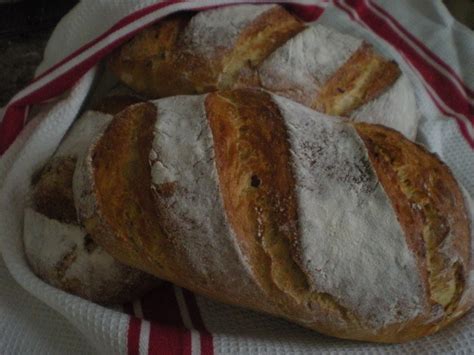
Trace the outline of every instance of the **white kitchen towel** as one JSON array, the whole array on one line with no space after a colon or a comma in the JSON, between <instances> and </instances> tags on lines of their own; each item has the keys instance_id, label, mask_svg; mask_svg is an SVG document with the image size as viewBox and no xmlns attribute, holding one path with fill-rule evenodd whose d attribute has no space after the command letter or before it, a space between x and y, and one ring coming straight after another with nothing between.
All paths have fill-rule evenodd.
<instances>
[{"instance_id":1,"label":"white kitchen towel","mask_svg":"<svg viewBox=\"0 0 474 355\"><path fill-rule=\"evenodd\" d=\"M24 257L22 245L23 209L27 202L30 177L50 156L71 124L80 112L97 76L96 66L110 51L144 27L175 11L210 7L243 1L179 1L83 0L60 22L47 45L43 62L38 69L35 81L16 95L6 108L0 125L0 150L4 153L0 161L0 251L5 265L0 264L0 354L28 353L199 354L233 354L394 353L468 353L474 351L474 316L472 312L452 326L436 335L403 345L383 345L346 341L326 337L280 320L232 307L215 303L169 284L165 284L142 299L115 309L106 308L67 294L44 283L31 272ZM469 192L474 196L474 100L473 81L474 35L470 30L453 20L440 1L406 0L396 2L388 0L320 0L316 1L286 1L306 20L312 20L366 39L386 55L394 58L413 83L422 120L417 139L439 155L450 167ZM25 125L29 107L32 103L39 112Z\"/></svg>"}]
</instances>

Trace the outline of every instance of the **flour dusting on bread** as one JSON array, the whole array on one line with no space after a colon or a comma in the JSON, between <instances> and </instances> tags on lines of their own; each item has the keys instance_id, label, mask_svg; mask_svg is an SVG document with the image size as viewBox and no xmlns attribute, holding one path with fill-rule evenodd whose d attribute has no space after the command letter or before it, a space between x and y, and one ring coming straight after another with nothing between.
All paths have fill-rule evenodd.
<instances>
[{"instance_id":1,"label":"flour dusting on bread","mask_svg":"<svg viewBox=\"0 0 474 355\"><path fill-rule=\"evenodd\" d=\"M307 28L289 40L269 56L261 65L259 69L259 76L263 87L270 91L292 99L308 106L312 104L320 88L338 68L344 64L349 58L362 44L362 40L343 34L321 25L316 25Z\"/></svg>"},{"instance_id":2,"label":"flour dusting on bread","mask_svg":"<svg viewBox=\"0 0 474 355\"><path fill-rule=\"evenodd\" d=\"M47 217L29 208L25 210L24 237L25 251L29 261L35 271L41 276L61 288L65 286L78 291L84 297L90 297L90 295L99 295L107 290L112 293L118 290L110 290L118 284L113 280L123 280L126 267L119 264L108 254L94 243L83 228L77 225L67 224Z\"/></svg>"},{"instance_id":3,"label":"flour dusting on bread","mask_svg":"<svg viewBox=\"0 0 474 355\"><path fill-rule=\"evenodd\" d=\"M244 29L257 18L264 13L277 5L261 5L259 6L247 4L245 5L226 7L200 12L193 17L187 26L183 34L183 43L186 48L192 50L201 55L208 58L212 58L217 52L227 50L233 47Z\"/></svg>"},{"instance_id":4,"label":"flour dusting on bread","mask_svg":"<svg viewBox=\"0 0 474 355\"><path fill-rule=\"evenodd\" d=\"M155 101L158 110L153 147L150 153L153 187L157 194L157 200L160 210L162 225L168 234L174 238L181 247L186 258L192 265L198 278L213 279L216 285L227 285L228 289L239 288L242 294L255 296L255 288L247 266L236 243L234 234L227 221L222 199L219 189L217 173L214 160L214 144L204 108L204 96L180 96Z\"/></svg>"},{"instance_id":5,"label":"flour dusting on bread","mask_svg":"<svg viewBox=\"0 0 474 355\"><path fill-rule=\"evenodd\" d=\"M377 327L411 319L421 312L424 301L422 284L416 271L414 255L409 249L390 201L379 182L369 160L364 144L352 127L283 98L274 96L274 100L278 104L287 125L292 152L299 211L300 241L302 267L306 269L311 282L319 292L328 292L344 305Z\"/></svg>"},{"instance_id":6,"label":"flour dusting on bread","mask_svg":"<svg viewBox=\"0 0 474 355\"><path fill-rule=\"evenodd\" d=\"M25 253L32 270L41 278L54 286L98 303L110 304L121 303L131 300L153 286L158 281L151 276L118 262L103 249L92 240L83 227L77 225L67 224L50 218L27 207L25 211L24 228L24 239Z\"/></svg>"},{"instance_id":7,"label":"flour dusting on bread","mask_svg":"<svg viewBox=\"0 0 474 355\"><path fill-rule=\"evenodd\" d=\"M76 205L73 196L74 175L76 178L76 185L85 184L91 180L78 173L91 143L107 126L114 116L96 111L87 111L73 126L59 147L48 169L42 172L35 188L41 185L43 194L34 194L34 199L42 198L42 201L33 200L38 209L38 203L49 201L41 211L30 208L25 209L24 232L25 253L32 269L38 276L50 284L66 291L93 301L106 304L127 302L147 290L156 282L153 277L118 262L100 246L95 242L76 218ZM73 207L66 218L49 207L61 208L61 204ZM71 174L60 174L61 169L71 169ZM58 184L65 192L61 196L58 191Z\"/></svg>"},{"instance_id":8,"label":"flour dusting on bread","mask_svg":"<svg viewBox=\"0 0 474 355\"><path fill-rule=\"evenodd\" d=\"M378 124L381 124L394 129L404 134L407 138L414 139L416 135L419 118L419 114L416 105L416 98L410 82L406 76L402 74L393 85L378 97L368 102L351 113L350 118L356 121Z\"/></svg>"}]
</instances>

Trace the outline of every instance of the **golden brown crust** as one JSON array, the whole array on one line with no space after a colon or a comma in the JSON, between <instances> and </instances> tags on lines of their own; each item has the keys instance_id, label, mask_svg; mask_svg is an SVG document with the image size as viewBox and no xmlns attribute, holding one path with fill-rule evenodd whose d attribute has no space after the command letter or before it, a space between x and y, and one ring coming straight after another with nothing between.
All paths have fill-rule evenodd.
<instances>
[{"instance_id":1,"label":"golden brown crust","mask_svg":"<svg viewBox=\"0 0 474 355\"><path fill-rule=\"evenodd\" d=\"M304 28L303 23L280 6L276 6L261 15L254 21L244 28L234 47L218 50L209 58L204 57L192 49L183 37L184 29L192 17L191 13L180 13L169 17L155 25L142 31L139 35L118 50L110 59L108 65L111 71L126 84L138 92L153 98L184 94L202 93L231 87L240 80L247 82L253 78L253 69L272 52L287 40Z\"/></svg>"},{"instance_id":2,"label":"golden brown crust","mask_svg":"<svg viewBox=\"0 0 474 355\"><path fill-rule=\"evenodd\" d=\"M76 165L77 158L73 156L61 156L53 158L37 173L32 182L33 188L33 201L35 210L50 218L58 220L67 223L77 224L77 220L76 209L74 203L72 185L73 176ZM100 100L94 108L97 111L113 115L119 112L129 105L141 101L139 98L128 95L116 95L106 97Z\"/></svg>"},{"instance_id":3,"label":"golden brown crust","mask_svg":"<svg viewBox=\"0 0 474 355\"><path fill-rule=\"evenodd\" d=\"M189 13L180 13L169 17L146 29L118 50L109 60L109 68L121 80L136 91L152 98L186 94L195 94L235 88L262 87L258 74L258 66L272 53L287 41L306 28L303 23L280 6L274 6L251 22L243 29L234 45L228 48L216 48L205 56L186 40L184 33L193 15ZM400 75L400 70L395 62L386 59L374 51L371 45L364 43L323 85L316 93L306 93L315 96L313 102L305 103L317 110L331 115L346 116L359 107L375 98L392 86ZM289 95L297 89L289 83L286 89Z\"/></svg>"},{"instance_id":4,"label":"golden brown crust","mask_svg":"<svg viewBox=\"0 0 474 355\"><path fill-rule=\"evenodd\" d=\"M219 289L225 285L213 285L213 280L207 280L206 285L197 283L177 237L163 234L160 210L154 206L149 158L157 109L152 103L134 105L119 113L90 153L90 170L93 188L91 196L96 202L95 210L84 213L86 229L94 232L98 243L119 260L217 300L242 305L288 319L323 333L343 338L382 342L402 342L435 332L461 316L473 302L458 303L464 292L464 280L469 272L470 256L469 224L463 199L458 186L446 167L435 157L394 131L380 126L358 124L354 126L367 148L370 159L383 187L392 201L410 248L414 250L421 270L429 268L424 275L427 293L433 303L416 318L380 329L375 329L341 306L330 294L320 293L308 286L305 272L299 268L295 260L298 249L292 246L298 231L298 218L294 193L295 182L290 162L291 155L283 118L270 95L257 90L242 89L209 94L204 103L214 143L215 160L225 212L239 246L265 296L261 299L241 300L237 289L235 299ZM160 185L159 195L166 196L174 193L173 182ZM451 237L444 235L445 221L451 233ZM455 288L445 303L445 290L451 290ZM452 216L451 220L443 221L443 216ZM449 249L454 256L442 254ZM454 240L451 247L446 243L450 239ZM429 179L425 186L422 179Z\"/></svg>"},{"instance_id":5,"label":"golden brown crust","mask_svg":"<svg viewBox=\"0 0 474 355\"><path fill-rule=\"evenodd\" d=\"M185 74L189 76L198 93L203 93L216 90L223 90L238 86L256 84L255 68L270 54L289 39L305 28L304 24L290 14L280 6L276 6L261 15L244 29L234 47L219 51L212 56L210 60L197 56L196 61L202 64L194 66L194 70L187 70L186 63L190 63L189 56L192 52L183 48L183 67ZM207 76L212 73L211 77Z\"/></svg>"},{"instance_id":6,"label":"golden brown crust","mask_svg":"<svg viewBox=\"0 0 474 355\"><path fill-rule=\"evenodd\" d=\"M102 136L88 154L90 160L86 169L91 180L85 183L85 189L92 185L92 191L86 191L81 198L80 217L85 226L96 242L119 261L152 274L156 276L223 302L234 304L239 303L217 293L213 286L209 286L210 280L204 280L195 273L184 251L186 246L180 244L178 236L167 234L160 223L166 216L166 212L160 213L160 207L153 195L167 196L175 192L173 183L160 185L156 191L152 190L151 171L149 158L153 137L153 126L157 118L156 106L150 103L143 103L128 107L117 115ZM94 200L94 210L87 211L89 199Z\"/></svg>"},{"instance_id":7,"label":"golden brown crust","mask_svg":"<svg viewBox=\"0 0 474 355\"><path fill-rule=\"evenodd\" d=\"M323 86L311 106L312 108L330 115L345 116L354 110L378 96L385 90L393 84L400 75L400 70L395 62L387 60L380 55L376 53L370 45L364 44L354 53L344 65L339 68Z\"/></svg>"},{"instance_id":8,"label":"golden brown crust","mask_svg":"<svg viewBox=\"0 0 474 355\"><path fill-rule=\"evenodd\" d=\"M295 261L293 253L298 251L291 246L297 240L298 220L295 191L295 183L290 162L290 150L286 129L280 112L268 93L258 90L243 89L209 94L206 100L206 109L215 144L215 156L221 191L228 220L261 286L266 292L268 299L265 303L271 302L276 310L272 313L304 324L327 334L341 334L341 329L333 324L344 324L343 329L359 323L353 315L337 303L331 295L311 291L305 274Z\"/></svg>"},{"instance_id":9,"label":"golden brown crust","mask_svg":"<svg viewBox=\"0 0 474 355\"><path fill-rule=\"evenodd\" d=\"M305 26L298 18L291 15L283 8L278 6L269 11L259 18L244 31L235 47L230 54L224 60L224 66L218 84L218 89L221 90L242 87L255 87L259 86L257 75L257 67L273 52L287 41L298 33L305 29Z\"/></svg>"},{"instance_id":10,"label":"golden brown crust","mask_svg":"<svg viewBox=\"0 0 474 355\"><path fill-rule=\"evenodd\" d=\"M167 18L141 32L131 41L122 46L113 54L108 62L109 69L122 81L137 92L153 97L171 96L178 94L192 94L196 91L176 73L182 70L176 66L176 50L180 33L192 17L190 13L178 13Z\"/></svg>"},{"instance_id":11,"label":"golden brown crust","mask_svg":"<svg viewBox=\"0 0 474 355\"><path fill-rule=\"evenodd\" d=\"M68 292L98 303L111 304L127 302L142 294L158 283L155 278L124 265L116 262L99 247L90 236L82 228L78 220L73 193L73 178L77 163L77 157L71 153L71 155L53 157L36 175L32 181L32 202L34 211L29 214L36 217L36 211L41 215L40 220L47 223L53 228L58 228L62 224L72 235L64 234L63 238L69 238L67 244L59 245L62 241L56 236L41 233L52 233L37 226L40 232L36 235L40 240L29 241L25 250L33 272L47 282ZM125 107L140 100L138 98L126 95L107 97L101 100L94 109L106 113L113 114L120 111ZM43 243L58 243L57 249L66 251L57 261L53 259L43 262L47 250L36 247ZM83 263L90 263L89 268L84 268L82 275L71 276L70 271L78 259ZM120 279L107 279L108 274L115 277L119 275ZM89 272L98 272L98 274L87 276ZM97 260L101 261L96 265Z\"/></svg>"},{"instance_id":12,"label":"golden brown crust","mask_svg":"<svg viewBox=\"0 0 474 355\"><path fill-rule=\"evenodd\" d=\"M89 155L90 159L88 169L93 178L92 196L84 196L84 199L92 198L95 202L95 212L82 211L81 216L84 224L95 240L115 258L134 267L150 272L160 277L175 280L175 274L183 276L179 266L174 264L173 240L165 235L161 228L152 197L150 165L148 159L153 137L153 126L156 119L156 108L151 102L133 105L122 111L116 116L96 145L92 147Z\"/></svg>"},{"instance_id":13,"label":"golden brown crust","mask_svg":"<svg viewBox=\"0 0 474 355\"><path fill-rule=\"evenodd\" d=\"M207 95L206 109L214 140L216 165L225 209L230 223L259 281L269 294L275 293L277 297L285 299L279 292L288 293L289 297L296 297L302 288L307 288L306 280L289 254L291 240L296 239L297 227L297 215L294 191L294 181L289 164L289 149L284 125L277 107L271 100L269 95L260 91L255 91L249 101L248 91L235 91ZM275 265L287 261L287 267L280 268ZM288 228L281 233L279 232L283 226ZM276 254L286 254L286 259L281 255Z\"/></svg>"},{"instance_id":14,"label":"golden brown crust","mask_svg":"<svg viewBox=\"0 0 474 355\"><path fill-rule=\"evenodd\" d=\"M140 229L148 226L143 220L136 221L140 214L137 209L137 200L133 193L135 189L128 182L128 176L132 175L136 180L137 186L149 179L146 171L135 169L144 165L138 164L140 157L140 150L139 145L146 145L151 144L151 132L150 127L156 114L154 105L144 103L131 106L118 114L95 145L91 147L86 163L86 173L92 174L92 193L96 203L97 213L85 217L80 205L79 208L85 227L98 243L108 251L113 250L112 255L120 260L126 255L128 263L136 267L141 266L141 257L138 252L140 240L136 241L129 235L130 229L138 224ZM108 227L116 224L117 228ZM116 238L123 243L115 242ZM84 199L90 197L84 195ZM123 206L127 206L126 210Z\"/></svg>"},{"instance_id":15,"label":"golden brown crust","mask_svg":"<svg viewBox=\"0 0 474 355\"><path fill-rule=\"evenodd\" d=\"M420 146L405 139L400 133L382 126L357 123L355 127L366 146L372 163L379 179L391 201L407 239L407 243L416 256L420 274L424 278L425 291L429 300L430 309L425 310L426 314L421 321L398 336L401 341L428 334L446 325L466 312L468 307L459 308L458 304L465 290L465 280L469 277L470 267L470 225L462 192L448 168L435 156Z\"/></svg>"}]
</instances>

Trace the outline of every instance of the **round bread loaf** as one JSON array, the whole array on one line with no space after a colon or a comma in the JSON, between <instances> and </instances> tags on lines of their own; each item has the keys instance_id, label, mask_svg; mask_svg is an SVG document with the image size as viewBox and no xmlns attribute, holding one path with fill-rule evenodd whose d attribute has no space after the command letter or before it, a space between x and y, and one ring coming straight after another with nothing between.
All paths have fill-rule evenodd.
<instances>
[{"instance_id":1,"label":"round bread loaf","mask_svg":"<svg viewBox=\"0 0 474 355\"><path fill-rule=\"evenodd\" d=\"M25 210L24 229L24 243L27 259L34 273L46 282L65 291L102 304L118 304L133 300L160 282L150 275L120 263L97 244L79 223L74 202L72 188L72 180L77 161L86 151L92 139L103 131L112 119L112 113L117 113L127 105L138 101L130 97L115 97L102 100L99 109L104 112L94 111L86 112L74 125L52 158L33 180L32 207Z\"/></svg>"},{"instance_id":2,"label":"round bread loaf","mask_svg":"<svg viewBox=\"0 0 474 355\"><path fill-rule=\"evenodd\" d=\"M122 304L133 300L152 288L158 282L153 282L153 278L142 272L118 262L102 248L98 246L82 227L76 224L62 222L48 217L28 207L25 211L24 228L24 236L25 252L30 266L36 275L51 285L67 292L101 304Z\"/></svg>"}]
</instances>

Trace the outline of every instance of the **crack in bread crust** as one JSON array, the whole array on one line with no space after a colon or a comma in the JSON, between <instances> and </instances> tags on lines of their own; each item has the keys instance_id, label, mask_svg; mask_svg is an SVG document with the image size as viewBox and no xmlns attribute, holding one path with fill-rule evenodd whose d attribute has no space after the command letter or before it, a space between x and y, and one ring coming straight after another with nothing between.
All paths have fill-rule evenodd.
<instances>
[{"instance_id":1,"label":"crack in bread crust","mask_svg":"<svg viewBox=\"0 0 474 355\"><path fill-rule=\"evenodd\" d=\"M222 71L219 75L218 86L219 90L248 86L258 86L255 69L273 52L287 41L305 28L304 24L294 17L289 15L282 7L276 6L270 9L265 15L258 18L247 28L242 33L234 49L228 54L223 59Z\"/></svg>"},{"instance_id":2,"label":"crack in bread crust","mask_svg":"<svg viewBox=\"0 0 474 355\"><path fill-rule=\"evenodd\" d=\"M126 302L142 294L156 282L153 277L118 262L100 248L86 231L78 219L73 190L74 175L92 140L100 134L112 118L110 114L121 110L130 103L137 102L136 98L123 95L119 97L113 96L102 99L96 109L85 113L72 127L61 143L51 160L36 175L32 182L32 209L27 208L25 212L24 244L26 256L33 271L47 282L63 290L101 304L112 304Z\"/></svg>"},{"instance_id":3,"label":"crack in bread crust","mask_svg":"<svg viewBox=\"0 0 474 355\"><path fill-rule=\"evenodd\" d=\"M156 107L149 103L132 105L118 114L89 153L88 170L93 175L92 194L96 204L95 208L97 212L93 213L82 208L82 217L86 228L102 247L119 260L142 270L160 270L160 276L167 275L172 272L163 266L164 262L163 250L172 247L163 234L159 225L151 196L151 186L150 167L148 163L148 157L153 136L153 127L156 117Z\"/></svg>"},{"instance_id":4,"label":"crack in bread crust","mask_svg":"<svg viewBox=\"0 0 474 355\"><path fill-rule=\"evenodd\" d=\"M122 81L137 92L153 97L169 96L179 94L192 94L196 92L188 82L175 73L181 69L176 66L175 51L180 34L191 18L191 13L180 13L168 17L157 24L149 27L138 34L135 38L118 49L111 57L108 62L109 69Z\"/></svg>"},{"instance_id":5,"label":"crack in bread crust","mask_svg":"<svg viewBox=\"0 0 474 355\"><path fill-rule=\"evenodd\" d=\"M135 90L152 98L176 95L202 93L230 87L239 80L245 81L254 80L252 69L289 38L304 28L304 24L280 6L265 5L256 8L257 17L242 23L242 28L231 28L230 22L222 33L215 33L218 29L208 26L208 22L202 13L180 13L169 17L146 29L122 47L110 58L108 66L122 81ZM255 5L242 5L233 8L212 10L206 16L216 11L230 11L231 20L241 15L241 10L245 12L247 7ZM216 34L216 43L195 43L195 37L203 39L195 33L203 33L208 37L209 30ZM224 47L218 45L219 38L235 37L234 42ZM210 53L202 53L207 46L211 47ZM212 20L219 22L219 15Z\"/></svg>"},{"instance_id":6,"label":"crack in bread crust","mask_svg":"<svg viewBox=\"0 0 474 355\"><path fill-rule=\"evenodd\" d=\"M355 127L367 147L371 161L386 192L390 197L410 247L417 256L419 271L423 276L430 307L428 311L443 322L449 322L458 317L456 313L459 301L463 293L470 263L470 234L464 199L458 185L445 165L432 154L427 153L424 149L414 143L404 140L399 133L381 126L358 123Z\"/></svg>"},{"instance_id":7,"label":"crack in bread crust","mask_svg":"<svg viewBox=\"0 0 474 355\"><path fill-rule=\"evenodd\" d=\"M322 25L308 26L281 6L265 4L256 5L242 4L194 13L185 12L172 15L145 29L113 54L108 63L110 70L131 88L152 98L190 94L195 94L240 88L265 88L324 113L349 117L350 113L372 101L386 91L390 91L401 73L396 63L386 59L375 51L371 45L349 35L343 34ZM417 125L417 116L412 114L405 124L394 123L394 127L401 128L405 134L412 134L412 127ZM410 106L408 110L413 112L415 108ZM399 92L396 100L401 100ZM392 110L397 110L395 103Z\"/></svg>"},{"instance_id":8,"label":"crack in bread crust","mask_svg":"<svg viewBox=\"0 0 474 355\"><path fill-rule=\"evenodd\" d=\"M392 86L401 73L396 63L388 60L376 53L370 45L364 43L349 59L344 65L340 67L322 87L311 107L319 111L331 115L342 116L346 116L354 110L378 96L385 90Z\"/></svg>"},{"instance_id":9,"label":"crack in bread crust","mask_svg":"<svg viewBox=\"0 0 474 355\"><path fill-rule=\"evenodd\" d=\"M216 164L219 175L221 190L228 218L245 253L252 260L253 270L262 286L272 299L277 301L278 308L289 318L295 320L298 313L301 323L312 324L317 330L323 318L332 319L335 323L358 324L358 319L348 310L343 307L329 294L312 291L309 285L305 274L294 259L297 250L294 246L297 240L298 228L297 208L294 192L295 183L290 164L290 152L285 126L278 108L272 101L270 95L258 90L234 90L208 95L206 102L207 112L215 143Z\"/></svg>"}]
</instances>

